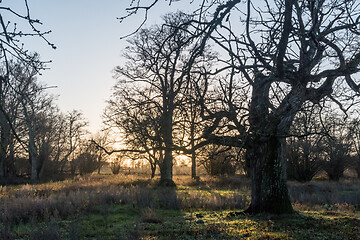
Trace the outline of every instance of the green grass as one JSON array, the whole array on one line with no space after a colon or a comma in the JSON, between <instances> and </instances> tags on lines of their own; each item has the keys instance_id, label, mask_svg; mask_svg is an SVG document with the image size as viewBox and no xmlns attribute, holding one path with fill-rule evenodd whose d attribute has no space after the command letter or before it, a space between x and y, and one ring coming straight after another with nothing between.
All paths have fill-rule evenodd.
<instances>
[{"instance_id":1,"label":"green grass","mask_svg":"<svg viewBox=\"0 0 360 240\"><path fill-rule=\"evenodd\" d=\"M337 183L316 182L304 184L290 183L293 191L299 191L293 198L300 197L306 201L294 201L295 214L279 216L266 214L253 216L244 215L242 211L248 202L250 191L245 179L220 179L204 178L200 184L193 184L188 176L175 179L178 184L178 188L158 188L155 181L133 176L95 176L88 178L33 185L11 186L2 189L0 200L0 218L0 239L162 239L324 239L358 239L360 235L360 211L359 204L343 203L337 194L340 203L326 202L319 202L318 195L342 193L340 195L352 196L359 191L358 183L353 185ZM316 201L312 202L310 197L315 197Z\"/></svg>"},{"instance_id":2,"label":"green grass","mask_svg":"<svg viewBox=\"0 0 360 240\"><path fill-rule=\"evenodd\" d=\"M360 233L360 214L345 214L329 211L301 211L294 215L277 216L273 215L265 215L247 216L235 211L189 211L156 209L152 210L155 218L144 221L143 210L127 205L105 205L96 207L91 211L80 214L73 219L65 220L58 220L55 224L50 222L38 224L30 223L12 228L15 238L23 239L34 235L34 228L37 237L55 230L62 239L300 239L357 239Z\"/></svg>"}]
</instances>

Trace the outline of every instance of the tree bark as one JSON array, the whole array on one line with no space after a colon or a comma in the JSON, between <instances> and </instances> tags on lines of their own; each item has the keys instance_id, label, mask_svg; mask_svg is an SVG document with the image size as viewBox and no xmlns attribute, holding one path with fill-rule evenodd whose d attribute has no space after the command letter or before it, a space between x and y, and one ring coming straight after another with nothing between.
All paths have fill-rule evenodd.
<instances>
[{"instance_id":1,"label":"tree bark","mask_svg":"<svg viewBox=\"0 0 360 240\"><path fill-rule=\"evenodd\" d=\"M101 173L102 163L102 158L101 153L99 153L98 160L98 165L97 172L100 176Z\"/></svg>"},{"instance_id":2,"label":"tree bark","mask_svg":"<svg viewBox=\"0 0 360 240\"><path fill-rule=\"evenodd\" d=\"M31 165L31 179L34 180L35 180L39 179L38 164L37 147L36 149L35 141L31 127L30 125L29 132L29 143L28 148L29 154L29 158Z\"/></svg>"},{"instance_id":3,"label":"tree bark","mask_svg":"<svg viewBox=\"0 0 360 240\"><path fill-rule=\"evenodd\" d=\"M192 122L190 135L191 147L191 176L194 180L195 179L197 178L196 167L196 161L195 138L195 124L196 123Z\"/></svg>"},{"instance_id":4,"label":"tree bark","mask_svg":"<svg viewBox=\"0 0 360 240\"><path fill-rule=\"evenodd\" d=\"M161 176L159 185L164 186L175 186L175 184L173 181L173 160L172 151L170 150L165 150L165 155L162 163L160 169L160 174Z\"/></svg>"},{"instance_id":5,"label":"tree bark","mask_svg":"<svg viewBox=\"0 0 360 240\"><path fill-rule=\"evenodd\" d=\"M156 170L156 163L152 164L153 163L150 163L151 171L151 178L152 180L155 176Z\"/></svg>"},{"instance_id":6,"label":"tree bark","mask_svg":"<svg viewBox=\"0 0 360 240\"><path fill-rule=\"evenodd\" d=\"M160 165L160 176L161 174L160 183L158 183L162 186L175 186L175 183L173 181L173 157L172 153L173 141L172 130L173 132L173 111L171 105L172 104L164 104L164 106L168 106L170 105L165 112L163 116L163 120L161 128L163 140L165 145L164 156L163 160Z\"/></svg>"},{"instance_id":7,"label":"tree bark","mask_svg":"<svg viewBox=\"0 0 360 240\"><path fill-rule=\"evenodd\" d=\"M296 96L301 95L296 92L291 93L295 100L291 99L285 99L294 103L289 108L286 104L287 110L281 111L282 105L277 109L270 112L269 101L269 91L271 83L271 79L261 75L255 79L253 86L252 98L249 114L250 134L246 144L246 160L250 163L252 186L251 205L246 211L253 214L264 212L279 214L285 214L292 213L293 210L288 193L286 176L285 157L286 137L281 135L287 135L296 112L292 109L301 107L301 101L297 100Z\"/></svg>"},{"instance_id":8,"label":"tree bark","mask_svg":"<svg viewBox=\"0 0 360 240\"><path fill-rule=\"evenodd\" d=\"M7 127L8 123L5 116L4 112L0 112L0 160L0 177L6 177L7 173L6 168L6 162L7 152L6 154L7 142L8 138L7 133L8 131ZM5 104L3 93L3 79L1 76L0 81L0 103L3 107Z\"/></svg>"},{"instance_id":9,"label":"tree bark","mask_svg":"<svg viewBox=\"0 0 360 240\"><path fill-rule=\"evenodd\" d=\"M32 124L32 120L29 115L27 110L26 103L24 99L22 99L21 102L23 107L25 119L28 129L28 139L29 137L28 143L28 147L29 159L31 166L31 180L35 180L39 179L38 163L38 159L37 148L35 142L35 137L33 129L35 129L34 125Z\"/></svg>"},{"instance_id":10,"label":"tree bark","mask_svg":"<svg viewBox=\"0 0 360 240\"><path fill-rule=\"evenodd\" d=\"M191 154L191 176L193 179L197 179L196 166L196 157L195 150L193 150Z\"/></svg>"},{"instance_id":11,"label":"tree bark","mask_svg":"<svg viewBox=\"0 0 360 240\"><path fill-rule=\"evenodd\" d=\"M0 158L0 177L4 177L6 176L5 173L6 173L5 170L5 158L3 156L3 150L0 150L1 151Z\"/></svg>"},{"instance_id":12,"label":"tree bark","mask_svg":"<svg viewBox=\"0 0 360 240\"><path fill-rule=\"evenodd\" d=\"M6 161L7 157L6 148L7 144L6 143L7 140L4 133L4 128L1 128L0 131L1 131L0 148L0 177L6 177L7 173L6 168Z\"/></svg>"},{"instance_id":13,"label":"tree bark","mask_svg":"<svg viewBox=\"0 0 360 240\"><path fill-rule=\"evenodd\" d=\"M292 213L293 209L289 198L286 180L285 153L285 147L286 143L284 139L274 136L272 136L263 141L260 137L255 137L250 144L252 146L248 147L246 156L251 164L252 193L251 198L251 205L246 211L253 214L264 212L279 214Z\"/></svg>"}]
</instances>

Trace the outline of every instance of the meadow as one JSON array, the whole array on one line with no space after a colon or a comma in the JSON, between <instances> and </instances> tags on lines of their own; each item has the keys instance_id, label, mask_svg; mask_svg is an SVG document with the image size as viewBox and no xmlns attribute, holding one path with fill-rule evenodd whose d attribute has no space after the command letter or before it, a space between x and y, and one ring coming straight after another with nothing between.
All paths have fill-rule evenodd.
<instances>
[{"instance_id":1,"label":"meadow","mask_svg":"<svg viewBox=\"0 0 360 240\"><path fill-rule=\"evenodd\" d=\"M360 182L355 179L346 179L340 182L331 182L320 179L305 183L289 182L290 195L296 214L279 216L266 214L251 216L244 214L243 210L249 205L251 191L249 179L241 176L233 176L217 178L202 176L197 182L186 175L174 176L177 188L164 188L156 186L158 179L150 180L147 174L127 174L123 172L118 175L109 174L80 176L66 180L42 183L10 185L0 187L0 239L197 239L360 239Z\"/></svg>"}]
</instances>

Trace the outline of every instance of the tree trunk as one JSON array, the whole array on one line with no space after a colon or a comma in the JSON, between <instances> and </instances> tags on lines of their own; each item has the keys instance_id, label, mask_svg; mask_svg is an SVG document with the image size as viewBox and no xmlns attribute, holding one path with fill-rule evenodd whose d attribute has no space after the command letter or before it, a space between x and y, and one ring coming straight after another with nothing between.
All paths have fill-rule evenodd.
<instances>
[{"instance_id":1,"label":"tree trunk","mask_svg":"<svg viewBox=\"0 0 360 240\"><path fill-rule=\"evenodd\" d=\"M286 180L285 153L285 147L286 143L285 140L275 136L271 136L267 140L263 140L257 137L250 143L250 146L247 150L246 156L251 164L252 193L251 198L251 204L247 211L248 212L254 214L264 212L279 214L292 213L293 209L289 198Z\"/></svg>"},{"instance_id":2,"label":"tree trunk","mask_svg":"<svg viewBox=\"0 0 360 240\"><path fill-rule=\"evenodd\" d=\"M98 157L98 165L97 172L100 176L101 173L102 163L102 158L101 153L99 153L100 155Z\"/></svg>"},{"instance_id":3,"label":"tree trunk","mask_svg":"<svg viewBox=\"0 0 360 240\"><path fill-rule=\"evenodd\" d=\"M0 150L1 151L0 158L0 178L3 177L7 176L5 174L5 158L3 156L2 150Z\"/></svg>"},{"instance_id":4,"label":"tree trunk","mask_svg":"<svg viewBox=\"0 0 360 240\"><path fill-rule=\"evenodd\" d=\"M152 164L153 163L150 163L151 171L151 178L152 180L155 176L156 170L156 163Z\"/></svg>"},{"instance_id":5,"label":"tree trunk","mask_svg":"<svg viewBox=\"0 0 360 240\"><path fill-rule=\"evenodd\" d=\"M36 180L39 178L38 165L38 160L37 151L34 139L32 135L32 131L30 129L29 132L29 144L28 148L29 152L29 158L31 165L31 178L32 180Z\"/></svg>"},{"instance_id":6,"label":"tree trunk","mask_svg":"<svg viewBox=\"0 0 360 240\"><path fill-rule=\"evenodd\" d=\"M196 166L196 154L194 150L193 150L191 154L191 176L193 179L197 179Z\"/></svg>"},{"instance_id":7,"label":"tree trunk","mask_svg":"<svg viewBox=\"0 0 360 240\"><path fill-rule=\"evenodd\" d=\"M6 142L7 140L4 133L4 129L2 126L0 130L1 131L0 146L0 177L6 177L6 161L7 155L6 150L7 144ZM0 121L2 122L2 117ZM2 114L1 112L0 114Z\"/></svg>"},{"instance_id":8,"label":"tree trunk","mask_svg":"<svg viewBox=\"0 0 360 240\"><path fill-rule=\"evenodd\" d=\"M161 176L159 185L164 186L175 186L175 184L173 181L173 160L172 151L170 150L165 150L165 155L162 163L160 169L160 174Z\"/></svg>"},{"instance_id":9,"label":"tree trunk","mask_svg":"<svg viewBox=\"0 0 360 240\"><path fill-rule=\"evenodd\" d=\"M7 157L6 148L7 147L6 140L7 140L4 133L4 129L3 126L0 130L1 131L0 148L0 177L6 177L7 173L6 168L6 161Z\"/></svg>"},{"instance_id":10,"label":"tree trunk","mask_svg":"<svg viewBox=\"0 0 360 240\"><path fill-rule=\"evenodd\" d=\"M269 91L271 82L267 77L259 75L253 85L252 99L249 114L250 134L246 144L246 160L250 163L252 186L251 205L246 211L253 214L265 212L279 214L285 214L292 213L293 210L288 193L287 185L285 160L286 156L285 152L286 142L285 136L288 134L293 119L297 111L302 105L303 91L288 93L295 99L285 99L284 101L291 104L280 106L275 111L269 112Z\"/></svg>"},{"instance_id":11,"label":"tree trunk","mask_svg":"<svg viewBox=\"0 0 360 240\"><path fill-rule=\"evenodd\" d=\"M25 109L24 113L28 127L28 138L29 136L28 145L29 158L31 166L31 179L34 180L39 179L39 175L38 168L39 167L37 150L35 142L35 138L33 130L33 126L25 108L25 105L24 108Z\"/></svg>"},{"instance_id":12,"label":"tree trunk","mask_svg":"<svg viewBox=\"0 0 360 240\"><path fill-rule=\"evenodd\" d=\"M0 177L6 177L8 172L7 166L8 154L10 139L10 127L3 112L0 112L0 160Z\"/></svg>"},{"instance_id":13,"label":"tree trunk","mask_svg":"<svg viewBox=\"0 0 360 240\"><path fill-rule=\"evenodd\" d=\"M160 165L160 176L161 174L160 183L158 183L162 186L175 186L175 183L173 181L173 157L172 153L173 143L173 138L172 134L173 129L172 127L173 123L172 119L173 115L173 111L171 107L168 107L168 110L164 113L162 125L161 129L162 133L162 135L165 147L164 154L164 158Z\"/></svg>"},{"instance_id":14,"label":"tree trunk","mask_svg":"<svg viewBox=\"0 0 360 240\"><path fill-rule=\"evenodd\" d=\"M5 165L6 157L6 150L4 142L4 140L6 140L4 136L4 124L6 124L6 119L4 114L5 113L1 111L0 114L0 177L5 177L6 175ZM1 109L3 109L4 105L3 88L4 81L4 77L1 76L0 79L0 103L2 107Z\"/></svg>"},{"instance_id":15,"label":"tree trunk","mask_svg":"<svg viewBox=\"0 0 360 240\"><path fill-rule=\"evenodd\" d=\"M356 167L355 167L357 174L357 175L360 180L360 156L358 153L357 158Z\"/></svg>"},{"instance_id":16,"label":"tree trunk","mask_svg":"<svg viewBox=\"0 0 360 240\"><path fill-rule=\"evenodd\" d=\"M194 148L195 146L195 117L192 117L190 133L191 149L191 176L194 180L195 179L197 178L196 167L196 153Z\"/></svg>"}]
</instances>

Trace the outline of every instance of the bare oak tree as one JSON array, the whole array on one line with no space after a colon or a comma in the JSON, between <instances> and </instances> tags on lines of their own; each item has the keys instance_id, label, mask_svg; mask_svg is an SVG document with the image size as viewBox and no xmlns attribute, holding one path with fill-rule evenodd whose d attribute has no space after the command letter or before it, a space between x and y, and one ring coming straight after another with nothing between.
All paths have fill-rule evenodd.
<instances>
[{"instance_id":1,"label":"bare oak tree","mask_svg":"<svg viewBox=\"0 0 360 240\"><path fill-rule=\"evenodd\" d=\"M221 136L223 140L228 137L224 144L234 144L235 140L244 145L251 166L252 188L252 201L248 211L252 213L264 212L281 213L289 213L293 212L286 185L285 158L286 137L289 136L290 127L296 114L305 103L317 104L323 99L331 100L344 110L343 101L354 97L359 91L359 83L354 77L359 71L360 55L359 34L360 10L357 2L344 0L337 1L327 0L289 0L243 1L239 0L217 1L200 1L199 8L193 13L199 16L189 23L193 28L192 33L198 44L191 53L193 60L202 54L206 43L212 43L221 49L222 55L219 59L219 66L212 74L224 76L225 70L228 75L226 79L229 87L225 88L227 105L222 114L207 113L207 117L213 117L215 127L222 118L231 119L239 137ZM249 89L249 102L246 112L238 111L243 105L231 98L232 90L235 80L240 89ZM138 5L130 7L129 11L150 10L151 6L141 5L142 1L137 1ZM338 94L338 87L347 89L346 95Z\"/></svg>"},{"instance_id":2,"label":"bare oak tree","mask_svg":"<svg viewBox=\"0 0 360 240\"><path fill-rule=\"evenodd\" d=\"M142 86L145 91L141 94L144 99L142 108L148 107L152 108L158 117L157 119L159 128L156 136L161 140L157 149L161 151L163 156L159 164L161 175L160 184L168 186L174 185L172 178L173 156L174 146L178 145L174 140L174 128L177 124L176 112L181 104L184 98L185 89L189 86L191 73L188 69L188 62L191 61L194 68L201 66L205 68L206 55L202 58L191 59L191 53L189 52L193 44L188 33L186 22L190 22L191 16L179 12L164 16L164 22L163 26L157 25L147 29L142 29L129 41L130 45L127 49L125 56L128 60L127 64L123 67L116 68L117 78L127 84Z\"/></svg>"}]
</instances>

